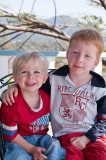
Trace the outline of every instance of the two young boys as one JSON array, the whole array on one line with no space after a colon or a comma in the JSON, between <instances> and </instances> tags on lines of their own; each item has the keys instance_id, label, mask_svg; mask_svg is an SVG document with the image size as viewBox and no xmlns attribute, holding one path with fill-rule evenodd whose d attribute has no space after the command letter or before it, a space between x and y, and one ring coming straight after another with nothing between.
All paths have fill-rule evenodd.
<instances>
[{"instance_id":1,"label":"two young boys","mask_svg":"<svg viewBox=\"0 0 106 160\"><path fill-rule=\"evenodd\" d=\"M104 47L104 43L101 35L97 32L91 29L84 29L76 32L72 35L70 39L69 46L66 56L68 61L68 65L62 67L52 73L50 73L48 81L43 85L42 89L46 91L47 87L49 91L51 86L51 109L50 107L51 113L51 120L53 132L54 137L59 139L62 145L66 150L66 160L106 160L106 139L104 135L106 132L106 93L105 82L103 78L99 75L92 71L96 67L99 62L99 59ZM9 96L16 90L15 95L17 93L16 86L11 88L5 95L3 99L5 103L13 101L13 95ZM11 97L11 100L8 98Z\"/></svg>"}]
</instances>

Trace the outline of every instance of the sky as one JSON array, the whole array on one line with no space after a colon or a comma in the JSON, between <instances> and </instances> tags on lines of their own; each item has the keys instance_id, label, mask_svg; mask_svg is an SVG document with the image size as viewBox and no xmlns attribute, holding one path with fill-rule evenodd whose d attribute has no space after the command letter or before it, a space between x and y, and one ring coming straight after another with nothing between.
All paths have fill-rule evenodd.
<instances>
[{"instance_id":1,"label":"sky","mask_svg":"<svg viewBox=\"0 0 106 160\"><path fill-rule=\"evenodd\" d=\"M106 12L104 8L102 7L98 7L90 6L90 0L0 0L0 4L7 5L12 9L8 9L8 11L15 14L19 13L20 7L23 1L22 9L21 7L21 13L26 12L33 13L39 17L37 18L49 18L54 16L55 14L55 6L56 4L56 15L68 15L73 17L81 17L85 15L85 14L90 15L95 15L99 17L101 16L105 24L106 24ZM33 5L34 3L34 7L32 7ZM55 1L55 5L54 4Z\"/></svg>"}]
</instances>

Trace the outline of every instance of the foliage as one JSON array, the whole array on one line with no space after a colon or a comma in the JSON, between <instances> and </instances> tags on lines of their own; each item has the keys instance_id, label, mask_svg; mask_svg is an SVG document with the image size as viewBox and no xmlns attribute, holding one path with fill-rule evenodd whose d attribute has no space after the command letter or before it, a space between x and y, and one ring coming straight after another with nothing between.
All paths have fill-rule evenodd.
<instances>
[{"instance_id":1,"label":"foliage","mask_svg":"<svg viewBox=\"0 0 106 160\"><path fill-rule=\"evenodd\" d=\"M98 17L94 15L89 16L87 15L83 16L85 17L81 17L82 21L82 23L80 20L79 24L81 24L88 27L88 26L91 27L95 28L98 32L100 32L105 28L103 27L104 25L102 18L103 17Z\"/></svg>"},{"instance_id":2,"label":"foliage","mask_svg":"<svg viewBox=\"0 0 106 160\"><path fill-rule=\"evenodd\" d=\"M21 16L22 17L26 17L30 18L34 20L38 20L37 19L36 15L28 13L25 13L25 12L21 14L18 14L19 18Z\"/></svg>"}]
</instances>

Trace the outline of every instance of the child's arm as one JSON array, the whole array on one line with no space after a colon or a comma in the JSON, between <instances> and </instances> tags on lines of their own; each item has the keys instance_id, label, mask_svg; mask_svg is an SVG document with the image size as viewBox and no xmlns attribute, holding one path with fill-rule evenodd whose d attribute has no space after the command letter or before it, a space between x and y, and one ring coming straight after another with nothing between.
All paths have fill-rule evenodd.
<instances>
[{"instance_id":1,"label":"child's arm","mask_svg":"<svg viewBox=\"0 0 106 160\"><path fill-rule=\"evenodd\" d=\"M12 105L14 103L14 99L13 96L17 97L18 93L18 85L16 84L12 84L4 94L2 100L2 102L6 105ZM41 88L46 92L49 94L50 94L50 88L49 77L45 84L43 84Z\"/></svg>"},{"instance_id":2,"label":"child's arm","mask_svg":"<svg viewBox=\"0 0 106 160\"><path fill-rule=\"evenodd\" d=\"M95 124L85 133L85 136L89 138L90 140L91 138L91 141L95 142L97 138L99 138L103 136L106 132L106 88L103 94L102 92L98 93L100 94L99 97L101 94L101 98L97 101L97 112L98 110L97 120Z\"/></svg>"},{"instance_id":3,"label":"child's arm","mask_svg":"<svg viewBox=\"0 0 106 160\"><path fill-rule=\"evenodd\" d=\"M45 148L36 147L31 144L24 139L20 134L19 136L18 130L18 126L17 121L18 123L19 118L16 113L17 112L15 107L15 103L11 106L7 107L4 103L2 103L1 107L0 111L1 109L1 120L3 125L3 129L4 133L3 132L4 139L5 139L14 143L15 143L24 149L32 156L33 160L38 160L36 159L42 160L40 159L44 160L47 159L45 155L42 154L42 152L45 152ZM10 133L11 131L11 135Z\"/></svg>"},{"instance_id":4,"label":"child's arm","mask_svg":"<svg viewBox=\"0 0 106 160\"><path fill-rule=\"evenodd\" d=\"M46 149L44 148L34 146L28 142L19 134L12 140L11 141L11 142L16 144L20 146L22 148L32 156L33 160L38 160L36 159L43 160L48 159L46 158L48 157L41 153L46 151Z\"/></svg>"},{"instance_id":5,"label":"child's arm","mask_svg":"<svg viewBox=\"0 0 106 160\"><path fill-rule=\"evenodd\" d=\"M70 140L70 144L74 145L75 147L81 150L83 150L86 146L87 144L91 142L91 140L84 135L83 136L71 138Z\"/></svg>"},{"instance_id":6,"label":"child's arm","mask_svg":"<svg viewBox=\"0 0 106 160\"><path fill-rule=\"evenodd\" d=\"M15 98L18 94L18 88L17 84L12 84L4 94L2 100L4 104L5 102L5 105L9 105L7 104L12 105L13 102L14 104L14 100L13 96L15 96Z\"/></svg>"}]
</instances>

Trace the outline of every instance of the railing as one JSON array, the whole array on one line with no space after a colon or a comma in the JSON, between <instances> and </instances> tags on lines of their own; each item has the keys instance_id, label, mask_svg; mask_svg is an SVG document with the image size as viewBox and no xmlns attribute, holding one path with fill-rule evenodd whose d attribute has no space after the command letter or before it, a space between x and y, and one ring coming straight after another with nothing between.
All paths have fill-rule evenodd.
<instances>
[{"instance_id":1,"label":"railing","mask_svg":"<svg viewBox=\"0 0 106 160\"><path fill-rule=\"evenodd\" d=\"M12 74L13 73L9 74L1 78L0 81L1 85L0 83L0 89L13 83L14 83L12 75ZM12 81L11 82L11 80L12 80Z\"/></svg>"}]
</instances>

